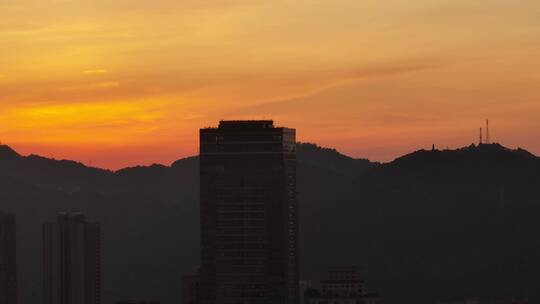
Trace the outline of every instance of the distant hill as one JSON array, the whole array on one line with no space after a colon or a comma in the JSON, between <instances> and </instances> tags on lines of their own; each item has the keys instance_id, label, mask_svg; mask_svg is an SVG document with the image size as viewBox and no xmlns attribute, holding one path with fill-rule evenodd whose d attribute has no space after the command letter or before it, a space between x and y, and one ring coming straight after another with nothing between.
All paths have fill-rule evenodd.
<instances>
[{"instance_id":1,"label":"distant hill","mask_svg":"<svg viewBox=\"0 0 540 304\"><path fill-rule=\"evenodd\" d=\"M529 298L532 302L540 300L536 277L540 270L540 243L536 235L540 228L540 159L524 150L511 150L497 144L465 147L457 150L416 151L385 164L347 157L332 149L324 149L312 144L298 144L298 190L301 203L305 277L315 281L323 275L326 266L336 264L356 264L360 266L369 289L380 293L387 303L428 303L462 297ZM198 157L179 160L168 166L157 165L112 171L91 168L75 162L20 155L7 146L0 146L0 208L16 212L18 217L19 281L22 304L41 304L41 223L53 220L57 212L63 210L79 210L101 222L103 231L104 303L127 298L159 298L166 304L180 303L180 276L195 270L198 264Z\"/></svg>"},{"instance_id":2,"label":"distant hill","mask_svg":"<svg viewBox=\"0 0 540 304\"><path fill-rule=\"evenodd\" d=\"M297 156L299 161L305 165L317 167L326 170L332 171L338 174L345 175L352 178L357 178L362 176L370 169L379 165L379 163L375 163L365 159L355 159L340 153L333 149L320 147L314 144L308 143L299 143L297 146Z\"/></svg>"}]
</instances>

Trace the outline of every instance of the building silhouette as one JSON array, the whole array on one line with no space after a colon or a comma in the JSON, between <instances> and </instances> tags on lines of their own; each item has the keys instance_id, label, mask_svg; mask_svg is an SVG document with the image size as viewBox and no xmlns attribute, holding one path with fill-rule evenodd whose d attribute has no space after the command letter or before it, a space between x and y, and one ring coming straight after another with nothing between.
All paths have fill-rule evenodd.
<instances>
[{"instance_id":1,"label":"building silhouette","mask_svg":"<svg viewBox=\"0 0 540 304\"><path fill-rule=\"evenodd\" d=\"M60 213L57 218L57 222L43 224L43 258L44 276L43 280L44 286L44 304L100 304L101 269L100 260L100 227L98 223L88 222L81 213Z\"/></svg>"},{"instance_id":2,"label":"building silhouette","mask_svg":"<svg viewBox=\"0 0 540 304\"><path fill-rule=\"evenodd\" d=\"M296 141L294 129L275 127L270 120L257 121L221 121L218 128L200 129L200 182L201 220L201 303L210 304L264 303L295 304L299 302L299 275L300 271L298 207L296 187Z\"/></svg>"},{"instance_id":3,"label":"building silhouette","mask_svg":"<svg viewBox=\"0 0 540 304\"><path fill-rule=\"evenodd\" d=\"M311 281L301 280L300 283L300 298L299 303L306 303L306 295L308 291L312 289L312 286Z\"/></svg>"},{"instance_id":4,"label":"building silhouette","mask_svg":"<svg viewBox=\"0 0 540 304\"><path fill-rule=\"evenodd\" d=\"M0 303L5 304L17 304L17 290L16 267L16 220L15 215L7 213L0 212Z\"/></svg>"},{"instance_id":5,"label":"building silhouette","mask_svg":"<svg viewBox=\"0 0 540 304\"><path fill-rule=\"evenodd\" d=\"M354 266L335 266L328 269L328 277L320 282L321 290L311 289L306 289L304 304L310 304L378 304L382 303L379 297L375 294L367 292L365 288L364 283L358 276L357 268Z\"/></svg>"},{"instance_id":6,"label":"building silhouette","mask_svg":"<svg viewBox=\"0 0 540 304\"><path fill-rule=\"evenodd\" d=\"M182 304L200 304L200 274L193 274L191 275L187 275L182 278Z\"/></svg>"}]
</instances>

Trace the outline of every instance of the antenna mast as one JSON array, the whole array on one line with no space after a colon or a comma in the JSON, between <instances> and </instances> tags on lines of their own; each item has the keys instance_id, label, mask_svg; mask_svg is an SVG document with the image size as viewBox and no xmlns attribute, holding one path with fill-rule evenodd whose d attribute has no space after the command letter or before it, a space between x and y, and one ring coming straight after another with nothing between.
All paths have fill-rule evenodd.
<instances>
[{"instance_id":1,"label":"antenna mast","mask_svg":"<svg viewBox=\"0 0 540 304\"><path fill-rule=\"evenodd\" d=\"M490 144L490 140L489 127L489 120L486 120L486 144Z\"/></svg>"},{"instance_id":2,"label":"antenna mast","mask_svg":"<svg viewBox=\"0 0 540 304\"><path fill-rule=\"evenodd\" d=\"M483 141L482 134L483 136L482 132L482 128L480 128L479 137L479 145L482 145Z\"/></svg>"}]
</instances>

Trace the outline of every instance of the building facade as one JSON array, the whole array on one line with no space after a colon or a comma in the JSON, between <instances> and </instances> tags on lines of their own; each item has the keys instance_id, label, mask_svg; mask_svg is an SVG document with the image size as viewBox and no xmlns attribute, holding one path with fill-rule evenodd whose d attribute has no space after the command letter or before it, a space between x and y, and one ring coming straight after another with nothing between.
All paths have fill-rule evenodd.
<instances>
[{"instance_id":1,"label":"building facade","mask_svg":"<svg viewBox=\"0 0 540 304\"><path fill-rule=\"evenodd\" d=\"M330 267L328 271L328 275L327 279L321 281L321 293L324 295L331 295L345 297L363 296L365 293L363 282L358 276L357 268L353 266L337 266L333 267Z\"/></svg>"},{"instance_id":2,"label":"building facade","mask_svg":"<svg viewBox=\"0 0 540 304\"><path fill-rule=\"evenodd\" d=\"M88 222L81 213L62 213L58 215L57 222L44 224L43 231L44 300L43 304L100 304L101 279L100 246L100 227L98 223Z\"/></svg>"},{"instance_id":3,"label":"building facade","mask_svg":"<svg viewBox=\"0 0 540 304\"><path fill-rule=\"evenodd\" d=\"M200 274L194 274L192 275L187 275L182 278L182 304L200 304Z\"/></svg>"},{"instance_id":4,"label":"building facade","mask_svg":"<svg viewBox=\"0 0 540 304\"><path fill-rule=\"evenodd\" d=\"M320 290L313 289L309 289L306 291L304 303L307 304L378 304L382 303L378 295L371 293L367 293L363 281L359 278L356 266L338 266L329 268L328 273L328 277L320 282Z\"/></svg>"},{"instance_id":5,"label":"building facade","mask_svg":"<svg viewBox=\"0 0 540 304\"><path fill-rule=\"evenodd\" d=\"M6 213L0 212L0 303L5 304L17 304L17 287L16 264L16 220L15 215Z\"/></svg>"},{"instance_id":6,"label":"building facade","mask_svg":"<svg viewBox=\"0 0 540 304\"><path fill-rule=\"evenodd\" d=\"M299 283L300 279L299 222L296 182L296 138L294 129L275 127L272 121L221 121L218 128L200 129L200 191L201 213L201 304L255 304L262 303L297 304L300 298Z\"/></svg>"}]
</instances>

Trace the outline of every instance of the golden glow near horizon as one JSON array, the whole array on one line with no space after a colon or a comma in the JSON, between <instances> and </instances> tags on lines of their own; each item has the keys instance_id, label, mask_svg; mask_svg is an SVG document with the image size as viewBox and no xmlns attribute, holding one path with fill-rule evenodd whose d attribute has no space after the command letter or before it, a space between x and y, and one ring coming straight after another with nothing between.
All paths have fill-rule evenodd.
<instances>
[{"instance_id":1,"label":"golden glow near horizon","mask_svg":"<svg viewBox=\"0 0 540 304\"><path fill-rule=\"evenodd\" d=\"M5 0L0 2L0 140L23 152L78 160L98 166L111 168L156 162L169 163L174 159L197 153L197 128L216 124L219 119L272 118L279 124L297 128L300 140L333 147L350 155L384 161L415 149L429 146L456 147L476 142L477 130L488 116L492 121L492 138L513 147L518 145L540 154L540 1L477 0L275 0L155 0Z\"/></svg>"}]
</instances>

